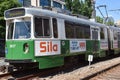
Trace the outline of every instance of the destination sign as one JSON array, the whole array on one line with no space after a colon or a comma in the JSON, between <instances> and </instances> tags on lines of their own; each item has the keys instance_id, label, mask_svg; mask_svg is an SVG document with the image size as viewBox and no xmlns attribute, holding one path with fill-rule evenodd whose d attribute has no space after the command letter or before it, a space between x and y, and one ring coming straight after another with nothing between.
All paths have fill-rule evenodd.
<instances>
[{"instance_id":1,"label":"destination sign","mask_svg":"<svg viewBox=\"0 0 120 80\"><path fill-rule=\"evenodd\" d=\"M5 12L5 17L8 18L17 17L26 15L25 14L25 9L21 8L22 9L15 9L9 10Z\"/></svg>"}]
</instances>

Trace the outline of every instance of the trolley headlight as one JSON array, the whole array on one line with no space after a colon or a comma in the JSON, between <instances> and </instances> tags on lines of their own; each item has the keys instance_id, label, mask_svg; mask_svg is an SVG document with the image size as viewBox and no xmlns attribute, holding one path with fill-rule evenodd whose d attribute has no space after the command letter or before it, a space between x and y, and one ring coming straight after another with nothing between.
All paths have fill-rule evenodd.
<instances>
[{"instance_id":1,"label":"trolley headlight","mask_svg":"<svg viewBox=\"0 0 120 80\"><path fill-rule=\"evenodd\" d=\"M6 55L8 53L8 49L6 44L5 46L5 51Z\"/></svg>"},{"instance_id":2,"label":"trolley headlight","mask_svg":"<svg viewBox=\"0 0 120 80\"><path fill-rule=\"evenodd\" d=\"M8 50L9 49L5 48L5 52L7 55L8 51Z\"/></svg>"},{"instance_id":3,"label":"trolley headlight","mask_svg":"<svg viewBox=\"0 0 120 80\"><path fill-rule=\"evenodd\" d=\"M23 50L25 54L29 52L29 44L27 43L26 42L23 46Z\"/></svg>"}]
</instances>

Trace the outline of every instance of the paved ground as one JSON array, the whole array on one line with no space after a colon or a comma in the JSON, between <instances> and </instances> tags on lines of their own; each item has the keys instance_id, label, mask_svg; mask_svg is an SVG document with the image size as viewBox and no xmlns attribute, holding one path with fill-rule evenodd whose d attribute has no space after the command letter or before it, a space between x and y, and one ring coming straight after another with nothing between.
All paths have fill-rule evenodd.
<instances>
[{"instance_id":1,"label":"paved ground","mask_svg":"<svg viewBox=\"0 0 120 80\"><path fill-rule=\"evenodd\" d=\"M4 62L4 58L0 58L0 66L7 65L7 64L8 63Z\"/></svg>"},{"instance_id":2,"label":"paved ground","mask_svg":"<svg viewBox=\"0 0 120 80\"><path fill-rule=\"evenodd\" d=\"M6 67L5 66L9 64L5 62L4 63L4 58L2 56L0 59L0 74L2 74L7 71L5 71L6 69Z\"/></svg>"},{"instance_id":3,"label":"paved ground","mask_svg":"<svg viewBox=\"0 0 120 80\"><path fill-rule=\"evenodd\" d=\"M81 67L81 68L71 71L73 72L63 73L57 74L53 76L50 76L42 78L38 77L32 80L80 80L84 78L85 77L100 71L105 69L106 68L111 67L109 66L115 65L119 63L120 63L120 57L118 57L110 60L99 62L95 64L93 64L90 66ZM106 72L103 74L97 76L89 80L120 80L120 66L119 66L115 68L110 70L111 71ZM4 59L0 59L0 65L6 64L4 61Z\"/></svg>"}]
</instances>

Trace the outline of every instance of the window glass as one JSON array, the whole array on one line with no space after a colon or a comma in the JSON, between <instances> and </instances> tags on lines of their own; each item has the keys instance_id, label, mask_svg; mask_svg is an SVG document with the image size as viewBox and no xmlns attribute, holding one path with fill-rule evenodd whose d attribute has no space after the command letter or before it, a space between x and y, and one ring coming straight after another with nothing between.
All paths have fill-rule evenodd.
<instances>
[{"instance_id":1,"label":"window glass","mask_svg":"<svg viewBox=\"0 0 120 80\"><path fill-rule=\"evenodd\" d=\"M116 33L118 32L114 30L113 35L114 36L114 40L117 40L118 34Z\"/></svg>"},{"instance_id":2,"label":"window glass","mask_svg":"<svg viewBox=\"0 0 120 80\"><path fill-rule=\"evenodd\" d=\"M90 37L90 25L89 27L88 25L84 27L85 29L84 35L85 33L84 37L87 39L91 38Z\"/></svg>"},{"instance_id":3,"label":"window glass","mask_svg":"<svg viewBox=\"0 0 120 80\"><path fill-rule=\"evenodd\" d=\"M71 22L65 21L65 26L66 38L76 38L80 39L78 38L83 39L90 39L90 26L88 25L80 24Z\"/></svg>"},{"instance_id":4,"label":"window glass","mask_svg":"<svg viewBox=\"0 0 120 80\"><path fill-rule=\"evenodd\" d=\"M92 39L93 39L97 40L98 38L98 30L96 29L92 29Z\"/></svg>"},{"instance_id":5,"label":"window glass","mask_svg":"<svg viewBox=\"0 0 120 80\"><path fill-rule=\"evenodd\" d=\"M64 9L67 10L66 5L64 5Z\"/></svg>"},{"instance_id":6,"label":"window glass","mask_svg":"<svg viewBox=\"0 0 120 80\"><path fill-rule=\"evenodd\" d=\"M57 21L54 17L52 21L53 21L53 30L54 38L58 38L58 32L57 25Z\"/></svg>"},{"instance_id":7,"label":"window glass","mask_svg":"<svg viewBox=\"0 0 120 80\"><path fill-rule=\"evenodd\" d=\"M44 36L50 36L50 29L49 24L50 26L49 21L49 19L43 19L43 26L44 32Z\"/></svg>"},{"instance_id":8,"label":"window glass","mask_svg":"<svg viewBox=\"0 0 120 80\"><path fill-rule=\"evenodd\" d=\"M29 7L30 5L31 7L31 0L23 0L23 4L22 2L23 6Z\"/></svg>"},{"instance_id":9,"label":"window glass","mask_svg":"<svg viewBox=\"0 0 120 80\"><path fill-rule=\"evenodd\" d=\"M35 33L34 34L36 38L45 37L51 36L50 35L50 28L49 19L47 19L39 17L35 17L35 21L34 19L35 23Z\"/></svg>"},{"instance_id":10,"label":"window glass","mask_svg":"<svg viewBox=\"0 0 120 80\"><path fill-rule=\"evenodd\" d=\"M42 18L36 17L35 18L35 37L42 36L43 36L42 23Z\"/></svg>"},{"instance_id":11,"label":"window glass","mask_svg":"<svg viewBox=\"0 0 120 80\"><path fill-rule=\"evenodd\" d=\"M13 35L14 23L10 23L8 30L8 34L7 38L10 39L12 39Z\"/></svg>"},{"instance_id":12,"label":"window glass","mask_svg":"<svg viewBox=\"0 0 120 80\"><path fill-rule=\"evenodd\" d=\"M62 8L62 4L61 4L57 2L53 1L53 6L58 8Z\"/></svg>"},{"instance_id":13,"label":"window glass","mask_svg":"<svg viewBox=\"0 0 120 80\"><path fill-rule=\"evenodd\" d=\"M120 32L118 32L118 39L120 42Z\"/></svg>"},{"instance_id":14,"label":"window glass","mask_svg":"<svg viewBox=\"0 0 120 80\"><path fill-rule=\"evenodd\" d=\"M83 28L79 26L75 28L77 29L76 30L77 36L75 37L79 38L83 38Z\"/></svg>"},{"instance_id":15,"label":"window glass","mask_svg":"<svg viewBox=\"0 0 120 80\"><path fill-rule=\"evenodd\" d=\"M104 28L101 28L100 33L100 37L101 39L105 39L104 30Z\"/></svg>"},{"instance_id":16,"label":"window glass","mask_svg":"<svg viewBox=\"0 0 120 80\"><path fill-rule=\"evenodd\" d=\"M74 29L73 24L69 22L65 22L65 28L66 32L65 30L66 34L66 38L74 38Z\"/></svg>"},{"instance_id":17,"label":"window glass","mask_svg":"<svg viewBox=\"0 0 120 80\"><path fill-rule=\"evenodd\" d=\"M18 39L22 38L22 39L26 38L30 38L31 31L30 33L31 29L31 25L30 27L31 23L28 21L24 22L16 22L15 24L15 28L14 39Z\"/></svg>"},{"instance_id":18,"label":"window glass","mask_svg":"<svg viewBox=\"0 0 120 80\"><path fill-rule=\"evenodd\" d=\"M49 0L40 0L40 6L51 6L51 1Z\"/></svg>"}]
</instances>

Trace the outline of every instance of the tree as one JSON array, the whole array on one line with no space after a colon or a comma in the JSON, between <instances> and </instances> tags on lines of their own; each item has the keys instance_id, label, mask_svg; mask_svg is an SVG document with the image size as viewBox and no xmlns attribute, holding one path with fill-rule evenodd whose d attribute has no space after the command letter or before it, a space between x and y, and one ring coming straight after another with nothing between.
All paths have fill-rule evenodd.
<instances>
[{"instance_id":1,"label":"tree","mask_svg":"<svg viewBox=\"0 0 120 80\"><path fill-rule=\"evenodd\" d=\"M96 19L97 22L108 25L109 26L113 26L114 25L114 21L112 17L109 17L104 19L99 16L97 16Z\"/></svg>"},{"instance_id":2,"label":"tree","mask_svg":"<svg viewBox=\"0 0 120 80\"><path fill-rule=\"evenodd\" d=\"M72 11L72 0L65 0L66 4L66 8L71 11Z\"/></svg>"},{"instance_id":3,"label":"tree","mask_svg":"<svg viewBox=\"0 0 120 80\"><path fill-rule=\"evenodd\" d=\"M101 16L96 16L96 21L100 23L103 23L103 18L99 17Z\"/></svg>"},{"instance_id":4,"label":"tree","mask_svg":"<svg viewBox=\"0 0 120 80\"><path fill-rule=\"evenodd\" d=\"M75 14L80 14L81 13L81 9L79 8L81 8L81 4L80 4L79 0L74 0L72 6L72 13Z\"/></svg>"},{"instance_id":5,"label":"tree","mask_svg":"<svg viewBox=\"0 0 120 80\"><path fill-rule=\"evenodd\" d=\"M13 8L20 6L20 3L19 5L18 0L0 0L0 38L5 38L5 24L4 15L4 11L8 9Z\"/></svg>"},{"instance_id":6,"label":"tree","mask_svg":"<svg viewBox=\"0 0 120 80\"><path fill-rule=\"evenodd\" d=\"M84 5L84 9L83 10L84 14L83 12L84 16L90 17L88 18L91 18L92 12L93 11L92 6L91 0L85 0Z\"/></svg>"},{"instance_id":7,"label":"tree","mask_svg":"<svg viewBox=\"0 0 120 80\"><path fill-rule=\"evenodd\" d=\"M106 25L111 26L115 25L114 24L114 22L110 21L109 20L106 24Z\"/></svg>"},{"instance_id":8,"label":"tree","mask_svg":"<svg viewBox=\"0 0 120 80\"><path fill-rule=\"evenodd\" d=\"M72 12L74 14L80 14L84 16L86 16L90 18L91 18L92 10L92 5L91 0L83 0L85 1L81 0L65 0L66 4L66 8Z\"/></svg>"}]
</instances>

